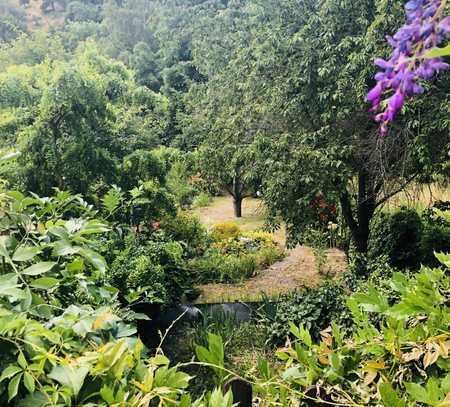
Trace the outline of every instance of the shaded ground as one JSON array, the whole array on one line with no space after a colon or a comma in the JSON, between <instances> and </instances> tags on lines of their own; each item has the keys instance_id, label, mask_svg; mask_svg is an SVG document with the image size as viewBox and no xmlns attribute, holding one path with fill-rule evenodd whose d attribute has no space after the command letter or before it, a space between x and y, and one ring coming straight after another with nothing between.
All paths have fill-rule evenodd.
<instances>
[{"instance_id":1,"label":"shaded ground","mask_svg":"<svg viewBox=\"0 0 450 407\"><path fill-rule=\"evenodd\" d=\"M199 287L202 293L196 302L201 303L231 302L238 301L258 301L265 295L271 298L304 286L314 286L325 276L333 276L345 270L347 265L345 254L337 249L331 249L327 251L327 261L322 273L318 273L314 254L311 248L304 246L298 246L295 248L287 251L287 256L267 269L260 272L257 276L239 284L207 284ZM234 218L231 199L227 197L221 197L214 199L212 205L195 211L205 225L210 226L218 223L229 222L235 222L244 230L254 230L263 226L264 220L264 208L260 200L254 199L244 200L243 213L243 218L238 220ZM275 235L275 239L284 246L285 236L284 231L280 230Z\"/></svg>"}]
</instances>

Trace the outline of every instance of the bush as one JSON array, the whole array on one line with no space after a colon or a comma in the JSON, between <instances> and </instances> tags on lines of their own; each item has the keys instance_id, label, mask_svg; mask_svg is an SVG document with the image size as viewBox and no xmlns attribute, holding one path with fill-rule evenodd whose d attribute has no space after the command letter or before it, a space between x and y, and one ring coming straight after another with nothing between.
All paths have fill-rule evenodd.
<instances>
[{"instance_id":1,"label":"bush","mask_svg":"<svg viewBox=\"0 0 450 407\"><path fill-rule=\"evenodd\" d=\"M196 276L196 281L200 283L235 283L240 282L253 276L260 270L269 266L284 256L284 251L278 247L271 234L263 232L248 232L241 235L238 227L231 223L219 224L212 232L215 242L205 253L203 257L192 260L189 264L189 268L192 274Z\"/></svg>"},{"instance_id":2,"label":"bush","mask_svg":"<svg viewBox=\"0 0 450 407\"><path fill-rule=\"evenodd\" d=\"M194 199L195 193L195 189L188 179L187 171L187 167L185 163L181 161L177 161L173 163L171 168L167 175L167 186L174 196L178 206L181 208L185 208L189 207L192 203Z\"/></svg>"},{"instance_id":3,"label":"bush","mask_svg":"<svg viewBox=\"0 0 450 407\"><path fill-rule=\"evenodd\" d=\"M241 233L241 231L238 225L232 222L223 223L214 225L211 230L211 234L214 240L220 241L237 238Z\"/></svg>"},{"instance_id":4,"label":"bush","mask_svg":"<svg viewBox=\"0 0 450 407\"><path fill-rule=\"evenodd\" d=\"M189 269L191 273L195 278L198 283L237 283L253 276L257 269L256 257L250 254L245 255L225 255L216 250L210 249L203 257L194 259L189 262Z\"/></svg>"},{"instance_id":5,"label":"bush","mask_svg":"<svg viewBox=\"0 0 450 407\"><path fill-rule=\"evenodd\" d=\"M167 217L162 221L161 226L169 239L176 241L181 242L185 248L185 254L188 259L196 256L201 256L206 250L211 241L207 232L201 223L198 217L189 214L185 212L181 212L175 217Z\"/></svg>"},{"instance_id":6,"label":"bush","mask_svg":"<svg viewBox=\"0 0 450 407\"><path fill-rule=\"evenodd\" d=\"M446 203L439 202L429 209L425 211L422 216L423 224L423 231L420 244L421 250L421 260L423 264L431 266L438 266L438 262L434 255L434 252L442 252L447 251L450 247L450 223L436 215L435 208L445 208L447 207Z\"/></svg>"},{"instance_id":7,"label":"bush","mask_svg":"<svg viewBox=\"0 0 450 407\"><path fill-rule=\"evenodd\" d=\"M108 281L120 291L121 299L130 302L160 303L165 304L179 301L184 291L190 289L189 277L184 268L183 253L183 246L178 242L168 240L164 234L161 232L153 235L151 240L131 234L127 237L124 248L119 251L108 272Z\"/></svg>"},{"instance_id":8,"label":"bush","mask_svg":"<svg viewBox=\"0 0 450 407\"><path fill-rule=\"evenodd\" d=\"M16 191L1 195L0 228L0 249L3 260L0 266L0 325L1 329L0 346L0 405L44 407L50 405L71 406L142 405L143 400L162 405L170 398L172 405L193 405L182 393L189 386L190 376L169 366L169 360L160 354L155 358L149 358L141 340L135 336L136 328L124 321L124 316L131 320L138 316L127 309L121 308L116 299L117 290L106 284L104 277L106 265L102 258L94 249L96 236L108 231L107 226L91 216L89 207L80 197L68 196L65 202L60 199L48 198L42 199L35 195L26 197ZM82 216L75 218L71 209L83 212ZM66 203L71 203L73 208L67 209ZM204 407L204 402L193 404Z\"/></svg>"},{"instance_id":9,"label":"bush","mask_svg":"<svg viewBox=\"0 0 450 407\"><path fill-rule=\"evenodd\" d=\"M192 207L197 208L205 207L209 205L211 203L212 199L212 198L209 194L204 192L200 192L194 199L192 203Z\"/></svg>"},{"instance_id":10,"label":"bush","mask_svg":"<svg viewBox=\"0 0 450 407\"><path fill-rule=\"evenodd\" d=\"M383 255L387 255L392 266L401 269L408 268L417 269L420 264L420 244L422 229L422 224L420 216L413 210L404 208L392 214L382 213L377 214L372 221L370 231L368 254L368 258L376 258Z\"/></svg>"},{"instance_id":11,"label":"bush","mask_svg":"<svg viewBox=\"0 0 450 407\"><path fill-rule=\"evenodd\" d=\"M304 288L295 292L281 296L276 303L266 303L262 309L262 319L268 331L268 335L274 343L281 344L285 341L289 334L289 323L305 326L310 331L314 338L319 339L321 331L329 326L333 320L338 320L344 324L347 324L347 316L349 316L345 303L347 293L343 284L330 280L318 287L312 288Z\"/></svg>"},{"instance_id":12,"label":"bush","mask_svg":"<svg viewBox=\"0 0 450 407\"><path fill-rule=\"evenodd\" d=\"M441 267L433 269L423 267L420 272L408 277L401 273L395 273L387 284L397 292L397 299L391 303L375 285L370 284L365 292L353 295L348 302L355 328L353 334L345 339L345 333L335 324L328 330L321 332L320 343L314 341L302 322L298 325L290 323L290 334L294 340L277 352L278 358L286 364L280 379L276 379L266 363L258 363L261 380L255 386L260 397L270 406L281 398L307 401L312 398L320 398L330 405L417 406L445 406L448 399L450 370L448 357L449 273L450 255L440 254Z\"/></svg>"},{"instance_id":13,"label":"bush","mask_svg":"<svg viewBox=\"0 0 450 407\"><path fill-rule=\"evenodd\" d=\"M285 256L285 252L277 246L268 245L263 247L254 254L255 259L256 263L258 269L263 269L268 267L280 260Z\"/></svg>"}]
</instances>

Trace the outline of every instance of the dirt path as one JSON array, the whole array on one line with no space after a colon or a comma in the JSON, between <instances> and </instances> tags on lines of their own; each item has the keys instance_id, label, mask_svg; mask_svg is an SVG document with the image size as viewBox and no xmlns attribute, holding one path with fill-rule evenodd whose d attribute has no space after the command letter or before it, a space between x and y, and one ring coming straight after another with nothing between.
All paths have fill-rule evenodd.
<instances>
[{"instance_id":1,"label":"dirt path","mask_svg":"<svg viewBox=\"0 0 450 407\"><path fill-rule=\"evenodd\" d=\"M240 284L208 284L200 286L201 294L195 303L209 303L243 301L252 302L260 301L263 296L271 298L277 297L278 295L292 291L301 287L317 285L324 276L334 276L342 272L346 269L347 263L346 257L344 253L336 249L331 249L327 251L327 262L322 273L318 272L315 262L315 257L311 248L304 246L297 246L296 248L289 251L287 256L267 269L262 271L256 276Z\"/></svg>"},{"instance_id":2,"label":"dirt path","mask_svg":"<svg viewBox=\"0 0 450 407\"><path fill-rule=\"evenodd\" d=\"M317 285L325 276L334 276L345 270L347 266L346 256L342 251L330 248L327 252L327 261L321 273L318 272L313 251L310 247L298 246L295 248L287 251L287 256L267 269L262 271L256 276L239 284L208 284L200 286L201 294L196 303L232 302L237 301L258 301L265 295L271 298L294 290L301 287ZM262 227L264 216L264 209L260 201L256 199L244 200L243 213L243 218L236 220L233 214L231 200L227 197L215 198L212 205L195 211L205 225L210 226L219 223L232 221L237 223L244 230L252 230ZM279 230L274 237L280 244L284 244L284 230Z\"/></svg>"}]
</instances>

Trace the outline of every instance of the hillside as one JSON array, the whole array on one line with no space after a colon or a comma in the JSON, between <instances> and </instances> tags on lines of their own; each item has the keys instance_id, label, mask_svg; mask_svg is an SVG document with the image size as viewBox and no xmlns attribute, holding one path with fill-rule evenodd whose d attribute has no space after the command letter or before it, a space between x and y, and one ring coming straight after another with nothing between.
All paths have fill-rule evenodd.
<instances>
[{"instance_id":1,"label":"hillside","mask_svg":"<svg viewBox=\"0 0 450 407\"><path fill-rule=\"evenodd\" d=\"M55 2L55 11L52 11L44 13L42 9L42 4L43 0L30 0L28 5L20 6L21 0L9 0L14 4L22 8L25 12L27 23L28 31L32 31L37 29L42 28L48 29L52 27L59 27L63 25L64 21L62 14L63 10L59 4Z\"/></svg>"}]
</instances>

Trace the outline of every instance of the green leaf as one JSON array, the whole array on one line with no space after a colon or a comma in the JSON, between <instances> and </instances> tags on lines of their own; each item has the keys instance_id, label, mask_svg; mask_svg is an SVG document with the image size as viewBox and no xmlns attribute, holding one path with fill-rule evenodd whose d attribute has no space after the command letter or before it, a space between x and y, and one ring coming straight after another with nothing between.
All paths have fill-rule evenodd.
<instances>
[{"instance_id":1,"label":"green leaf","mask_svg":"<svg viewBox=\"0 0 450 407\"><path fill-rule=\"evenodd\" d=\"M282 377L284 380L291 381L304 377L304 373L300 371L298 367L294 366L294 367L289 368L282 373Z\"/></svg>"},{"instance_id":2,"label":"green leaf","mask_svg":"<svg viewBox=\"0 0 450 407\"><path fill-rule=\"evenodd\" d=\"M157 356L153 357L150 359L150 363L159 366L164 365L168 365L170 364L170 360L166 357L163 355L155 355Z\"/></svg>"},{"instance_id":3,"label":"green leaf","mask_svg":"<svg viewBox=\"0 0 450 407\"><path fill-rule=\"evenodd\" d=\"M33 376L28 372L24 372L24 384L27 389L30 393L33 393L35 390L35 382Z\"/></svg>"},{"instance_id":4,"label":"green leaf","mask_svg":"<svg viewBox=\"0 0 450 407\"><path fill-rule=\"evenodd\" d=\"M408 393L414 400L415 401L424 403L428 403L429 399L428 393L426 389L423 387L415 383L405 383L405 386Z\"/></svg>"},{"instance_id":5,"label":"green leaf","mask_svg":"<svg viewBox=\"0 0 450 407\"><path fill-rule=\"evenodd\" d=\"M100 390L100 394L104 401L108 403L108 405L111 405L115 403L114 393L113 390L105 385L103 385L103 386Z\"/></svg>"},{"instance_id":6,"label":"green leaf","mask_svg":"<svg viewBox=\"0 0 450 407\"><path fill-rule=\"evenodd\" d=\"M6 296L13 297L17 299L26 299L26 293L18 288L22 286L18 282L18 276L14 273L9 273L4 275L0 276L0 296Z\"/></svg>"},{"instance_id":7,"label":"green leaf","mask_svg":"<svg viewBox=\"0 0 450 407\"><path fill-rule=\"evenodd\" d=\"M56 256L69 256L75 254L79 252L81 248L77 246L72 246L72 244L67 240L63 239L54 243L53 248L53 255Z\"/></svg>"},{"instance_id":8,"label":"green leaf","mask_svg":"<svg viewBox=\"0 0 450 407\"><path fill-rule=\"evenodd\" d=\"M8 365L3 371L0 377L0 382L6 379L10 378L23 370L23 369L16 365Z\"/></svg>"},{"instance_id":9,"label":"green leaf","mask_svg":"<svg viewBox=\"0 0 450 407\"><path fill-rule=\"evenodd\" d=\"M104 233L109 231L110 229L103 223L99 222L96 220L91 220L85 223L84 223L82 227L77 234L80 235L84 235Z\"/></svg>"},{"instance_id":10,"label":"green leaf","mask_svg":"<svg viewBox=\"0 0 450 407\"><path fill-rule=\"evenodd\" d=\"M17 394L18 393L18 389L23 373L20 373L18 374L12 378L8 385L8 401L12 400Z\"/></svg>"},{"instance_id":11,"label":"green leaf","mask_svg":"<svg viewBox=\"0 0 450 407\"><path fill-rule=\"evenodd\" d=\"M33 281L30 285L35 288L40 289L49 289L54 287L59 284L60 280L50 277L42 277Z\"/></svg>"},{"instance_id":12,"label":"green leaf","mask_svg":"<svg viewBox=\"0 0 450 407\"><path fill-rule=\"evenodd\" d=\"M24 369L27 368L28 365L24 355L22 351L19 351L19 353L17 361L20 367Z\"/></svg>"},{"instance_id":13,"label":"green leaf","mask_svg":"<svg viewBox=\"0 0 450 407\"><path fill-rule=\"evenodd\" d=\"M105 260L101 255L94 251L86 248L82 248L78 253L82 256L98 270L103 274L106 272L106 264Z\"/></svg>"},{"instance_id":14,"label":"green leaf","mask_svg":"<svg viewBox=\"0 0 450 407\"><path fill-rule=\"evenodd\" d=\"M425 58L433 58L446 56L450 56L450 44L448 44L448 45L442 48L434 48L429 51L425 54Z\"/></svg>"},{"instance_id":15,"label":"green leaf","mask_svg":"<svg viewBox=\"0 0 450 407\"><path fill-rule=\"evenodd\" d=\"M449 268L450 268L450 253L434 253L435 257L437 258L439 262Z\"/></svg>"},{"instance_id":16,"label":"green leaf","mask_svg":"<svg viewBox=\"0 0 450 407\"><path fill-rule=\"evenodd\" d=\"M373 312L382 313L386 311L389 307L386 297L384 296L377 290L371 285L368 285L368 293L358 293L352 296L352 297L358 304L361 308L368 312Z\"/></svg>"},{"instance_id":17,"label":"green leaf","mask_svg":"<svg viewBox=\"0 0 450 407\"><path fill-rule=\"evenodd\" d=\"M443 379L441 383L441 387L445 394L449 394L450 392L450 373L447 373L447 374L444 379Z\"/></svg>"},{"instance_id":18,"label":"green leaf","mask_svg":"<svg viewBox=\"0 0 450 407\"><path fill-rule=\"evenodd\" d=\"M53 368L48 377L69 388L75 396L79 393L83 385L85 378L89 371L89 367L83 366L77 368L67 365L58 365Z\"/></svg>"},{"instance_id":19,"label":"green leaf","mask_svg":"<svg viewBox=\"0 0 450 407\"><path fill-rule=\"evenodd\" d=\"M45 273L51 270L58 263L52 262L39 262L21 271L22 274L29 275L33 276Z\"/></svg>"},{"instance_id":20,"label":"green leaf","mask_svg":"<svg viewBox=\"0 0 450 407\"><path fill-rule=\"evenodd\" d=\"M401 399L395 391L390 383L383 383L379 386L379 390L383 403L385 407L404 407L405 405L405 401Z\"/></svg>"},{"instance_id":21,"label":"green leaf","mask_svg":"<svg viewBox=\"0 0 450 407\"><path fill-rule=\"evenodd\" d=\"M6 245L6 243L9 238L10 237L6 236L2 235L4 236L0 236L0 257L5 257L6 261L11 262L11 261Z\"/></svg>"},{"instance_id":22,"label":"green leaf","mask_svg":"<svg viewBox=\"0 0 450 407\"><path fill-rule=\"evenodd\" d=\"M121 204L124 196L124 193L118 187L114 186L104 195L105 196L101 199L104 209L110 214L111 214L115 212Z\"/></svg>"},{"instance_id":23,"label":"green leaf","mask_svg":"<svg viewBox=\"0 0 450 407\"><path fill-rule=\"evenodd\" d=\"M19 246L14 253L12 259L14 261L21 262L28 261L35 257L37 255L42 251L40 247L32 246Z\"/></svg>"},{"instance_id":24,"label":"green leaf","mask_svg":"<svg viewBox=\"0 0 450 407\"><path fill-rule=\"evenodd\" d=\"M134 335L137 331L137 329L133 326L126 324L120 322L118 325L118 329L116 335L117 338L128 337Z\"/></svg>"}]
</instances>

